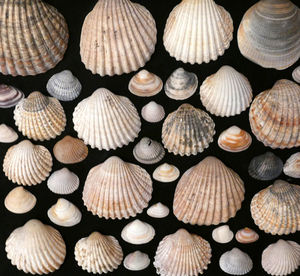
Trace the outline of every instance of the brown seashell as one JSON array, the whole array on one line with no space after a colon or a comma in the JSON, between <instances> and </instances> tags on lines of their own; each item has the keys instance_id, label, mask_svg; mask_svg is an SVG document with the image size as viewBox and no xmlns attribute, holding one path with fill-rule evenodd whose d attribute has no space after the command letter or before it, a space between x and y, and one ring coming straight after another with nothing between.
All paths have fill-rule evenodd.
<instances>
[{"instance_id":1,"label":"brown seashell","mask_svg":"<svg viewBox=\"0 0 300 276\"><path fill-rule=\"evenodd\" d=\"M20 90L12 86L7 85L3 84L0 84L0 108L9 108L14 106L18 104L24 97L24 93Z\"/></svg>"},{"instance_id":2,"label":"brown seashell","mask_svg":"<svg viewBox=\"0 0 300 276\"><path fill-rule=\"evenodd\" d=\"M245 244L252 243L258 240L259 239L259 235L253 230L247 227L241 229L236 233L235 237L238 242Z\"/></svg>"}]
</instances>

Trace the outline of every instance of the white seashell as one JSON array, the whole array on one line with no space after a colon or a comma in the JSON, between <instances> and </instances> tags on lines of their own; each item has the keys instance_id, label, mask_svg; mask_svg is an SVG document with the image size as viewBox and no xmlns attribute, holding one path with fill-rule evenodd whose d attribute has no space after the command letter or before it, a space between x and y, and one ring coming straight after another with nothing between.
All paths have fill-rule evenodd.
<instances>
[{"instance_id":1,"label":"white seashell","mask_svg":"<svg viewBox=\"0 0 300 276\"><path fill-rule=\"evenodd\" d=\"M10 127L5 124L1 124L0 127L0 143L10 143L15 142L18 138L18 134Z\"/></svg>"},{"instance_id":2,"label":"white seashell","mask_svg":"<svg viewBox=\"0 0 300 276\"><path fill-rule=\"evenodd\" d=\"M230 229L228 225L222 225L222 226L215 228L212 232L212 237L216 242L221 243L228 243L232 240L234 235L232 231Z\"/></svg>"},{"instance_id":3,"label":"white seashell","mask_svg":"<svg viewBox=\"0 0 300 276\"><path fill-rule=\"evenodd\" d=\"M148 267L150 263L150 259L148 255L139 251L135 251L135 252L128 254L125 258L123 263L125 268L132 271L139 271L144 269Z\"/></svg>"},{"instance_id":4,"label":"white seashell","mask_svg":"<svg viewBox=\"0 0 300 276\"><path fill-rule=\"evenodd\" d=\"M299 66L295 68L292 73L292 76L295 82L300 83L300 66Z\"/></svg>"},{"instance_id":5,"label":"white seashell","mask_svg":"<svg viewBox=\"0 0 300 276\"><path fill-rule=\"evenodd\" d=\"M173 165L167 164L169 163L164 163L156 168L153 173L153 178L158 181L161 182L167 183L168 182L172 182L176 180L179 177L180 173L179 169Z\"/></svg>"},{"instance_id":6,"label":"white seashell","mask_svg":"<svg viewBox=\"0 0 300 276\"><path fill-rule=\"evenodd\" d=\"M147 213L150 217L157 218L163 218L168 216L169 212L169 208L161 203L159 203L161 202L157 203L148 208Z\"/></svg>"},{"instance_id":7,"label":"white seashell","mask_svg":"<svg viewBox=\"0 0 300 276\"><path fill-rule=\"evenodd\" d=\"M165 116L165 112L163 106L156 103L157 102L151 101L142 108L141 113L142 116L144 120L148 121L146 122L155 123L161 121Z\"/></svg>"},{"instance_id":8,"label":"white seashell","mask_svg":"<svg viewBox=\"0 0 300 276\"><path fill-rule=\"evenodd\" d=\"M246 227L242 229L241 229L236 233L235 237L238 242L246 244L248 243L252 243L258 240L259 239L259 235L253 230L247 227Z\"/></svg>"},{"instance_id":9,"label":"white seashell","mask_svg":"<svg viewBox=\"0 0 300 276\"><path fill-rule=\"evenodd\" d=\"M284 173L289 176L295 178L300 178L300 152L296 152L298 153L293 154L289 157L284 165L283 170Z\"/></svg>"}]
</instances>

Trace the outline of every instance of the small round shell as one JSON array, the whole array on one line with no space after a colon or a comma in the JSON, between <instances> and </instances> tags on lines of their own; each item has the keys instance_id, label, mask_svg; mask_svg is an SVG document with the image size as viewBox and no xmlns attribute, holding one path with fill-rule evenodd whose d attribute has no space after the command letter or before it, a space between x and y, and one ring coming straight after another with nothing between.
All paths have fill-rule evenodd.
<instances>
[{"instance_id":1,"label":"small round shell","mask_svg":"<svg viewBox=\"0 0 300 276\"><path fill-rule=\"evenodd\" d=\"M253 230L247 227L239 230L238 230L235 236L236 240L241 243L245 244L252 243L258 240L259 239L259 235Z\"/></svg>"},{"instance_id":2,"label":"small round shell","mask_svg":"<svg viewBox=\"0 0 300 276\"><path fill-rule=\"evenodd\" d=\"M20 90L12 86L7 85L3 84L0 84L0 108L9 108L14 106L18 104L24 97L24 93Z\"/></svg>"},{"instance_id":3,"label":"small round shell","mask_svg":"<svg viewBox=\"0 0 300 276\"><path fill-rule=\"evenodd\" d=\"M148 255L140 251L135 251L135 252L128 254L125 258L123 263L125 268L132 271L139 271L144 269L148 267L150 263L150 259Z\"/></svg>"},{"instance_id":4,"label":"small round shell","mask_svg":"<svg viewBox=\"0 0 300 276\"><path fill-rule=\"evenodd\" d=\"M146 122L155 123L161 121L165 116L165 112L163 106L156 103L157 102L151 101L142 108L141 113L142 116L144 120L148 121Z\"/></svg>"},{"instance_id":5,"label":"small round shell","mask_svg":"<svg viewBox=\"0 0 300 276\"><path fill-rule=\"evenodd\" d=\"M0 127L0 143L10 143L15 142L18 138L18 134L10 127L5 124L1 124Z\"/></svg>"},{"instance_id":6,"label":"small round shell","mask_svg":"<svg viewBox=\"0 0 300 276\"><path fill-rule=\"evenodd\" d=\"M169 163L164 163L156 168L153 173L153 178L158 181L167 183L168 182L172 182L176 180L180 175L180 171L179 170L176 166L168 164Z\"/></svg>"},{"instance_id":7,"label":"small round shell","mask_svg":"<svg viewBox=\"0 0 300 276\"><path fill-rule=\"evenodd\" d=\"M295 68L292 73L292 76L295 82L300 83L300 66L299 66Z\"/></svg>"},{"instance_id":8,"label":"small round shell","mask_svg":"<svg viewBox=\"0 0 300 276\"><path fill-rule=\"evenodd\" d=\"M221 243L228 243L232 240L234 235L232 231L230 229L228 225L222 225L222 226L215 228L212 232L212 237L216 242Z\"/></svg>"},{"instance_id":9,"label":"small round shell","mask_svg":"<svg viewBox=\"0 0 300 276\"><path fill-rule=\"evenodd\" d=\"M300 178L300 152L296 152L298 153L293 154L289 157L284 165L283 170L284 173L289 176L295 178Z\"/></svg>"},{"instance_id":10,"label":"small round shell","mask_svg":"<svg viewBox=\"0 0 300 276\"><path fill-rule=\"evenodd\" d=\"M168 216L169 212L169 208L161 203L159 203L161 202L157 203L148 208L147 213L150 217L157 218L163 218Z\"/></svg>"}]
</instances>

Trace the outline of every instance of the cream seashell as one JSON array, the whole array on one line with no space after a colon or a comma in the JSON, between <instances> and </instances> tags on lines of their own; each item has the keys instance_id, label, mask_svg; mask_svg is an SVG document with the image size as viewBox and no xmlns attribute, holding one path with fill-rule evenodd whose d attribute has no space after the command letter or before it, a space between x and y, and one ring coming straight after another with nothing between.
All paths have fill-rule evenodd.
<instances>
[{"instance_id":1,"label":"cream seashell","mask_svg":"<svg viewBox=\"0 0 300 276\"><path fill-rule=\"evenodd\" d=\"M300 66L299 66L295 68L292 73L292 76L295 82L300 83Z\"/></svg>"},{"instance_id":2,"label":"cream seashell","mask_svg":"<svg viewBox=\"0 0 300 276\"><path fill-rule=\"evenodd\" d=\"M168 182L172 182L176 180L180 175L180 172L178 168L173 165L167 164L169 163L164 163L156 168L153 173L153 178L158 181L167 183Z\"/></svg>"},{"instance_id":3,"label":"cream seashell","mask_svg":"<svg viewBox=\"0 0 300 276\"><path fill-rule=\"evenodd\" d=\"M162 120L165 116L165 112L163 106L156 103L157 102L151 101L142 108L141 113L142 116L145 121L152 123L156 123Z\"/></svg>"},{"instance_id":4,"label":"cream seashell","mask_svg":"<svg viewBox=\"0 0 300 276\"><path fill-rule=\"evenodd\" d=\"M287 160L284 165L283 170L284 174L285 174L288 176L295 178L300 178L300 152L298 152L296 153L291 155Z\"/></svg>"},{"instance_id":5,"label":"cream seashell","mask_svg":"<svg viewBox=\"0 0 300 276\"><path fill-rule=\"evenodd\" d=\"M168 216L169 212L169 208L161 203L159 203L161 202L157 203L148 208L147 213L150 217L157 218L163 218Z\"/></svg>"},{"instance_id":6,"label":"cream seashell","mask_svg":"<svg viewBox=\"0 0 300 276\"><path fill-rule=\"evenodd\" d=\"M40 183L44 181L49 175L51 171L52 167L52 157L49 151L44 146L32 144L29 140L24 140L19 143L10 147L6 153L3 163L3 170L8 179L17 184L22 185L35 185Z\"/></svg>"},{"instance_id":7,"label":"cream seashell","mask_svg":"<svg viewBox=\"0 0 300 276\"><path fill-rule=\"evenodd\" d=\"M123 263L125 268L132 271L139 271L144 269L148 267L150 263L150 259L148 255L139 251L135 251L135 252L128 254L125 258Z\"/></svg>"},{"instance_id":8,"label":"cream seashell","mask_svg":"<svg viewBox=\"0 0 300 276\"><path fill-rule=\"evenodd\" d=\"M7 253L7 257L11 262L12 264L16 266L18 270L21 270L26 273L37 274L47 274L56 270L61 266L64 261L66 254L66 245L60 233L53 227L44 224L38 220L32 219L27 222L24 226L15 229L10 235L6 241L5 249Z\"/></svg>"},{"instance_id":9,"label":"cream seashell","mask_svg":"<svg viewBox=\"0 0 300 276\"><path fill-rule=\"evenodd\" d=\"M228 225L222 225L222 226L215 228L212 232L212 237L216 242L221 243L228 243L232 240L234 235L232 231L230 229Z\"/></svg>"},{"instance_id":10,"label":"cream seashell","mask_svg":"<svg viewBox=\"0 0 300 276\"><path fill-rule=\"evenodd\" d=\"M235 236L236 240L240 243L246 244L255 242L256 241L259 239L259 235L253 230L247 227L242 229L238 230Z\"/></svg>"},{"instance_id":11,"label":"cream seashell","mask_svg":"<svg viewBox=\"0 0 300 276\"><path fill-rule=\"evenodd\" d=\"M20 90L12 86L3 84L0 84L0 108L9 108L14 106L18 104L24 97L24 93ZM1 50L1 45L0 48ZM1 69L1 64L0 67Z\"/></svg>"},{"instance_id":12,"label":"cream seashell","mask_svg":"<svg viewBox=\"0 0 300 276\"><path fill-rule=\"evenodd\" d=\"M97 147L100 150L104 149L107 150L114 149L128 144L136 138L141 129L141 123L139 115L133 103L126 97L116 95L104 88L99 88L91 96L81 101L76 107L73 114L74 129L78 132L78 137L82 139L93 148Z\"/></svg>"},{"instance_id":13,"label":"cream seashell","mask_svg":"<svg viewBox=\"0 0 300 276\"><path fill-rule=\"evenodd\" d=\"M5 124L0 124L0 143L10 143L15 142L18 138L18 134L10 127Z\"/></svg>"}]
</instances>

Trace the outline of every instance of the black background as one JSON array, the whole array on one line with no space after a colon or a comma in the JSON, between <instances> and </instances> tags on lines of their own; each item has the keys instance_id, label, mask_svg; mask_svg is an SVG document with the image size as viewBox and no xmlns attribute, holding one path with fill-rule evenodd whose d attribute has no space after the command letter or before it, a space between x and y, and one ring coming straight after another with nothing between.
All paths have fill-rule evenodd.
<instances>
[{"instance_id":1,"label":"black background","mask_svg":"<svg viewBox=\"0 0 300 276\"><path fill-rule=\"evenodd\" d=\"M150 243L143 245L132 245L123 241L120 236L120 232L125 225L136 218L131 218L127 220L110 220L100 219L86 210L81 199L84 182L89 171L92 167L106 160L109 156L116 155L129 162L137 163L132 154L133 147L141 138L146 136L161 142L161 132L162 122L155 124L151 124L142 120L142 130L136 140L123 148L108 152L89 148L89 155L82 163L66 166L80 177L80 188L72 194L64 197L79 207L83 215L81 223L71 228L66 228L55 225L47 218L47 209L56 202L59 196L49 191L45 182L33 187L27 187L38 199L37 204L33 210L26 214L18 215L11 213L5 209L3 201L8 192L17 185L10 182L1 170L0 177L0 208L1 212L0 259L0 275L25 275L15 268L6 257L5 248L5 240L14 229L24 224L30 219L35 218L53 226L60 231L67 245L67 255L65 261L61 267L54 275L89 275L77 265L74 256L74 247L77 241L95 231L115 236L119 241L123 249L124 256L136 250L140 250L149 254L152 262L147 269L139 272L132 272L127 270L121 265L111 275L156 275L155 269L152 264L156 249L160 240L166 235L173 233L180 228L184 228L193 233L197 233L210 242L212 249L212 260L204 275L226 275L219 267L218 262L222 253L236 247L249 254L253 260L254 266L250 275L266 275L261 266L261 252L271 243L276 242L279 238L300 241L300 233L281 236L273 236L260 231L251 218L249 207L253 195L262 189L273 183L273 181L263 182L252 179L247 172L248 165L252 157L272 149L267 148L252 135L253 143L249 149L240 153L231 153L221 150L218 146L216 141L221 131L235 124L251 133L247 110L238 116L226 118L211 116L216 124L216 132L213 143L203 153L189 157L182 157L167 153L164 158L159 164L166 162L175 164L183 174L187 169L201 161L206 156L213 155L217 157L239 174L244 181L246 190L242 208L228 223L234 232L246 226L251 227L259 233L260 239L256 243L245 245L237 243L235 239L224 245L215 243L211 237L211 232L217 226L191 226L178 221L172 213L172 205L174 193L177 182L165 183L153 182L154 191L150 205L160 201L171 209L169 217L162 219L155 219L146 215L146 211L136 217L153 225L156 231L156 236ZM197 107L205 110L200 101L199 90L190 98L184 101L176 101L168 98L163 91L151 98L143 98L133 95L128 91L127 86L130 79L135 73L111 77L101 77L86 70L80 58L79 51L79 45L81 29L84 18L92 9L97 1L91 0L48 0L47 2L56 7L66 18L69 28L70 36L69 45L64 58L56 67L46 73L35 76L21 77L13 77L0 75L0 83L11 84L23 90L26 96L33 91L40 91L48 95L46 89L46 83L52 75L65 69L71 70L79 79L83 86L82 94L75 100L71 102L61 102L67 114L67 125L63 134L54 140L34 143L45 145L52 153L53 145L67 134L77 137L73 128L72 115L74 109L78 102L92 94L97 88L104 87L109 89L114 93L127 96L135 105L139 112L143 106L151 100L163 105L167 114L175 110L184 102L188 102ZM178 62L167 53L163 46L162 39L165 23L170 12L180 0L135 0L149 9L156 21L158 32L156 50L151 59L145 66L146 69L160 76L164 82L176 68L182 67L197 74L200 86L205 78L214 73L223 65L231 65L248 78L252 86L254 95L272 87L275 82L280 79L291 79L292 71L300 62L283 71L263 68L249 61L240 54L237 44L236 36L238 27L243 15L256 1L252 0L245 1L237 0L215 1L227 9L231 15L234 25L234 38L229 48L222 57L207 64L193 65ZM0 121L16 129L13 119L13 108L0 110ZM284 161L298 149L279 150L271 150ZM0 144L1 166L5 154L11 144ZM151 174L158 164L152 165L140 165ZM53 172L65 166L54 159ZM291 179L283 174L279 177L299 185L299 180ZM18 143L25 138L19 133ZM300 275L299 269L292 275Z\"/></svg>"}]
</instances>

